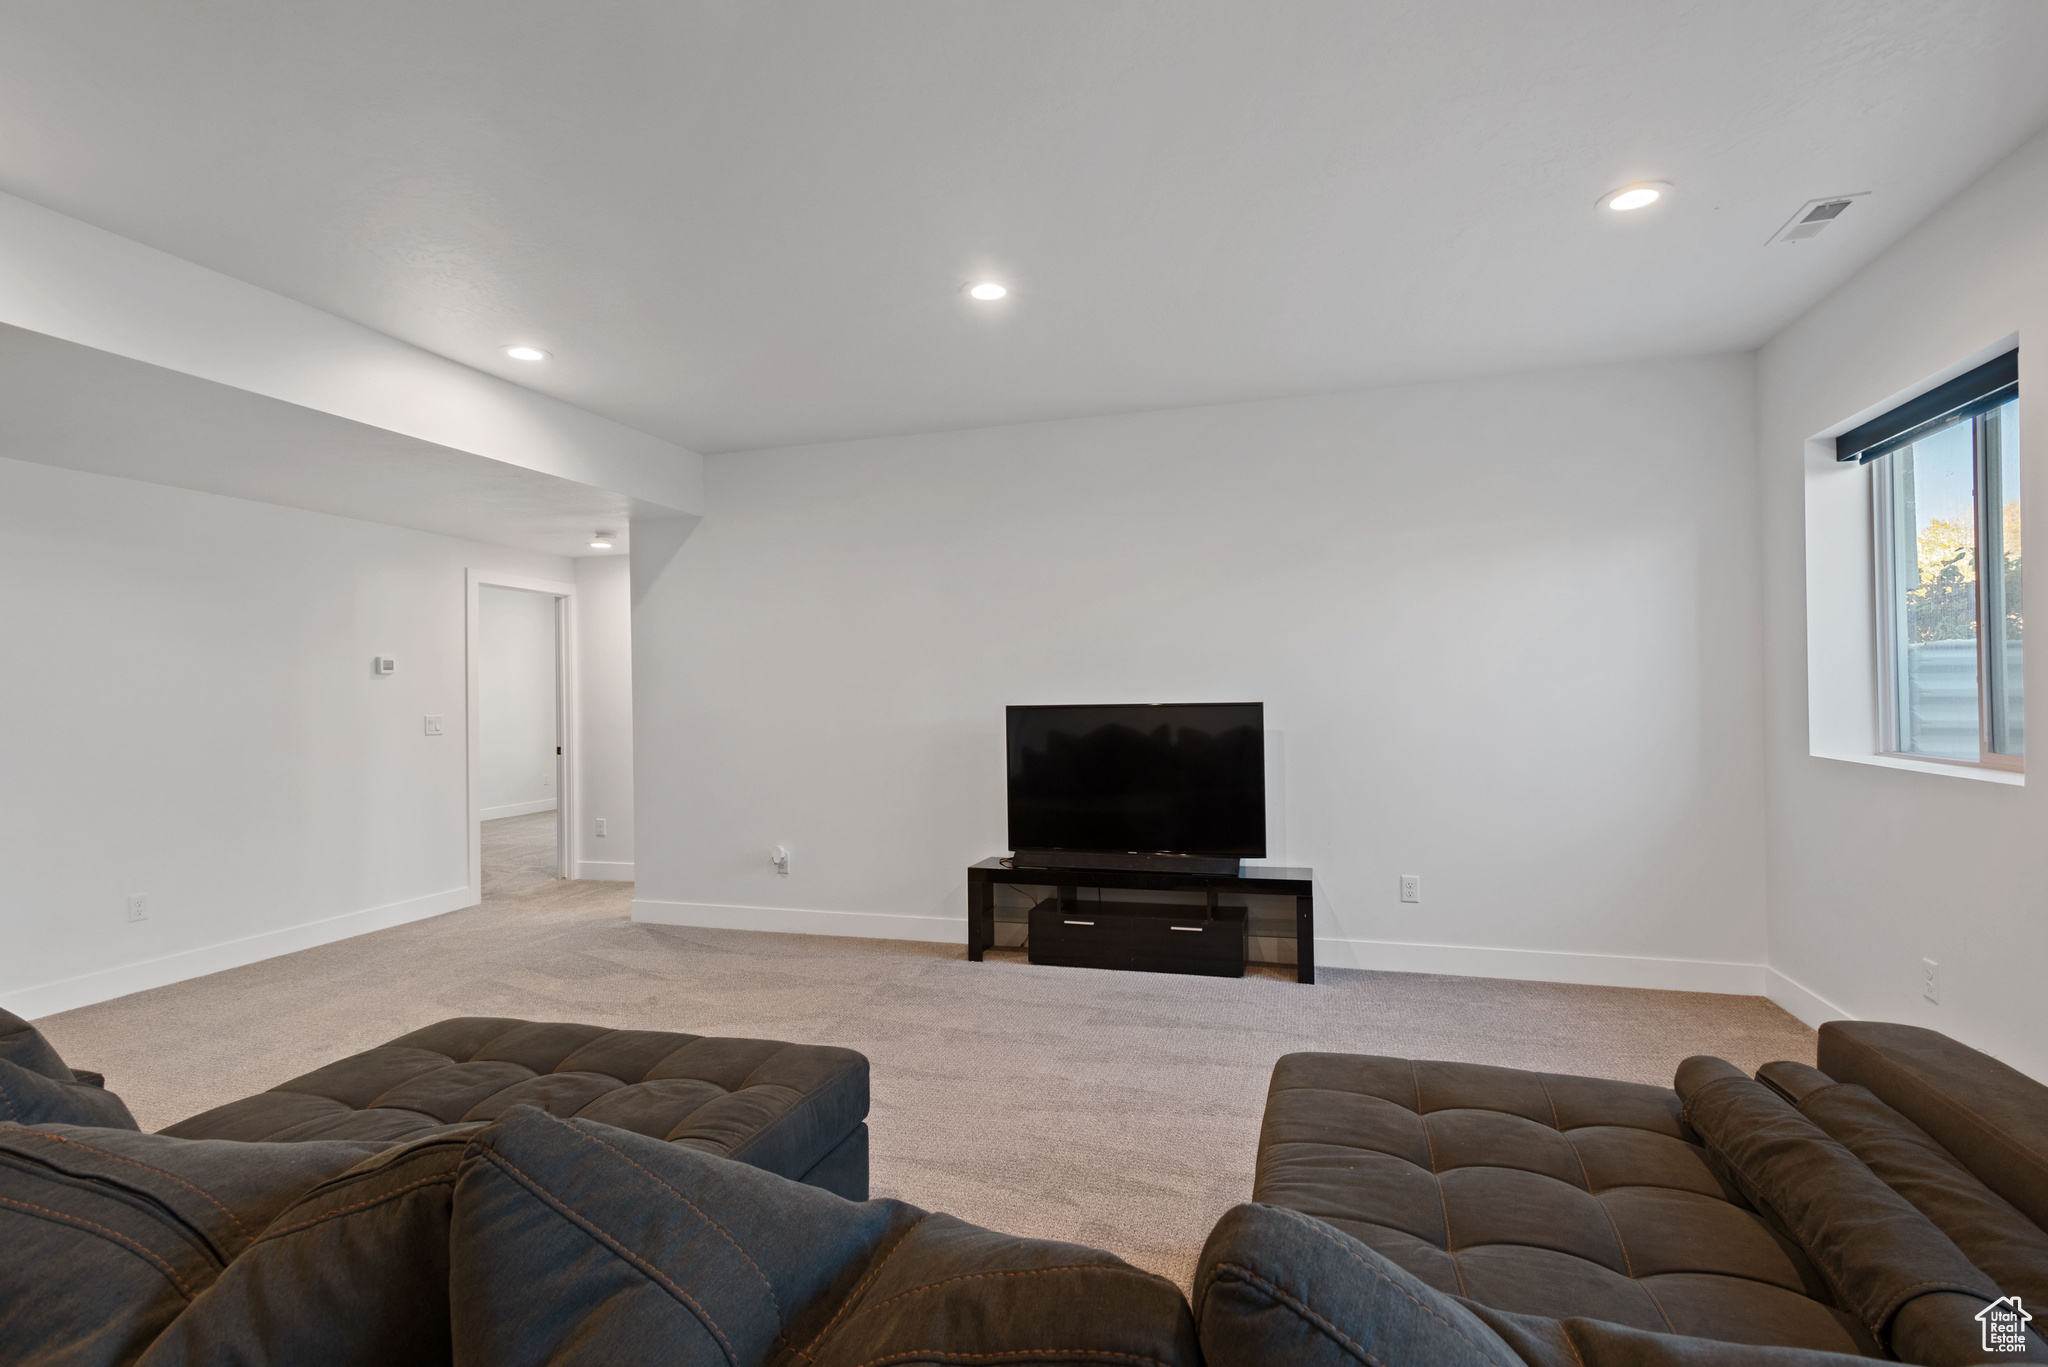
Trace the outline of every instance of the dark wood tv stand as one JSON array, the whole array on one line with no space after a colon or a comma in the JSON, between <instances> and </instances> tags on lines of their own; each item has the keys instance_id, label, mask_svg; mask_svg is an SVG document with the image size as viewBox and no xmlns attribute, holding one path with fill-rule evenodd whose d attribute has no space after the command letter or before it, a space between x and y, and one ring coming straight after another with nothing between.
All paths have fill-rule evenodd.
<instances>
[{"instance_id":1,"label":"dark wood tv stand","mask_svg":"<svg viewBox=\"0 0 2048 1367\"><path fill-rule=\"evenodd\" d=\"M1227 893L1293 897L1295 904L1295 935L1297 947L1297 981L1310 984L1315 981L1312 869L1253 866L1234 874L1191 874L1176 872L1013 866L1006 860L991 857L968 867L968 958L982 962L985 950L994 946L994 894L997 884L1052 886L1061 908L1083 909L1077 895L1082 888L1197 892L1205 894L1205 911L1216 908L1217 895ZM1152 965L1140 962L1130 966L1144 968ZM1164 971L1183 971L1163 964ZM1183 916L1195 908L1181 908Z\"/></svg>"}]
</instances>

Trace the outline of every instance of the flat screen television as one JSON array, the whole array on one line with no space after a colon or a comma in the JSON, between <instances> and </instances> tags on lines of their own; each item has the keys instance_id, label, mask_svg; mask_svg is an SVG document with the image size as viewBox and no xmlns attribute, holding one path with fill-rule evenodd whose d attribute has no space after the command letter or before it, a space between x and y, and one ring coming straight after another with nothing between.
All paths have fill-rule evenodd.
<instances>
[{"instance_id":1,"label":"flat screen television","mask_svg":"<svg viewBox=\"0 0 2048 1367\"><path fill-rule=\"evenodd\" d=\"M1010 706L1007 711L1009 841L1017 862L1028 866L1151 869L1236 873L1237 861L1266 854L1263 705L1259 703Z\"/></svg>"}]
</instances>

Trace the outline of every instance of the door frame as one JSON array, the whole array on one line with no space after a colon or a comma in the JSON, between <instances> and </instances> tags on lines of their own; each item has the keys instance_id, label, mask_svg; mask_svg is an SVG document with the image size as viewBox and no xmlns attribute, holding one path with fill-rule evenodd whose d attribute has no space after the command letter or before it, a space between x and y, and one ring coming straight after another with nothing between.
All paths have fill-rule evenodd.
<instances>
[{"instance_id":1,"label":"door frame","mask_svg":"<svg viewBox=\"0 0 2048 1367\"><path fill-rule=\"evenodd\" d=\"M471 567L466 572L466 723L469 885L474 904L482 899L479 679L480 651L480 589L486 585L552 595L555 605L555 670L556 728L561 753L556 760L556 796L557 877L572 879L580 854L574 804L580 770L580 749L575 702L575 584Z\"/></svg>"}]
</instances>

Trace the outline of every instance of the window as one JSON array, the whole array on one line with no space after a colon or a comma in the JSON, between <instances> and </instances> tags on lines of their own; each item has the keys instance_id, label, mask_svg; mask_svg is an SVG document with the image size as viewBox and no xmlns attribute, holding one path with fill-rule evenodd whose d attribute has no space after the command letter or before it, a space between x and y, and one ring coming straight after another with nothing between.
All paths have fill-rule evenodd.
<instances>
[{"instance_id":1,"label":"window","mask_svg":"<svg viewBox=\"0 0 2048 1367\"><path fill-rule=\"evenodd\" d=\"M2024 739L2019 446L2017 412L2017 352L2009 353L1837 439L1838 457L1872 465L1876 536L1881 751L1909 757L2014 770L2023 768Z\"/></svg>"}]
</instances>

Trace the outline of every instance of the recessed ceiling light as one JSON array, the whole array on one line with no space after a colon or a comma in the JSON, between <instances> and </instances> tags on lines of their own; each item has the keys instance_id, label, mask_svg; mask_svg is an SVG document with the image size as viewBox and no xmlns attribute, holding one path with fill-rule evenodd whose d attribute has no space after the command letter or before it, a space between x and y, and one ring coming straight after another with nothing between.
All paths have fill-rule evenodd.
<instances>
[{"instance_id":1,"label":"recessed ceiling light","mask_svg":"<svg viewBox=\"0 0 2048 1367\"><path fill-rule=\"evenodd\" d=\"M974 284L968 291L972 298L982 301L994 301L1004 298L1008 292L1006 286L993 282L985 281Z\"/></svg>"},{"instance_id":2,"label":"recessed ceiling light","mask_svg":"<svg viewBox=\"0 0 2048 1367\"><path fill-rule=\"evenodd\" d=\"M1636 183L1619 188L1601 197L1598 203L1599 207L1624 212L1642 209L1658 201L1673 188L1669 182L1654 181Z\"/></svg>"},{"instance_id":3,"label":"recessed ceiling light","mask_svg":"<svg viewBox=\"0 0 2048 1367\"><path fill-rule=\"evenodd\" d=\"M615 543L615 533L601 530L594 533L593 539L589 544L592 549L612 549Z\"/></svg>"},{"instance_id":4,"label":"recessed ceiling light","mask_svg":"<svg viewBox=\"0 0 2048 1367\"><path fill-rule=\"evenodd\" d=\"M505 354L511 358L526 361L541 361L549 358L549 352L538 348L523 344L504 347Z\"/></svg>"}]
</instances>

